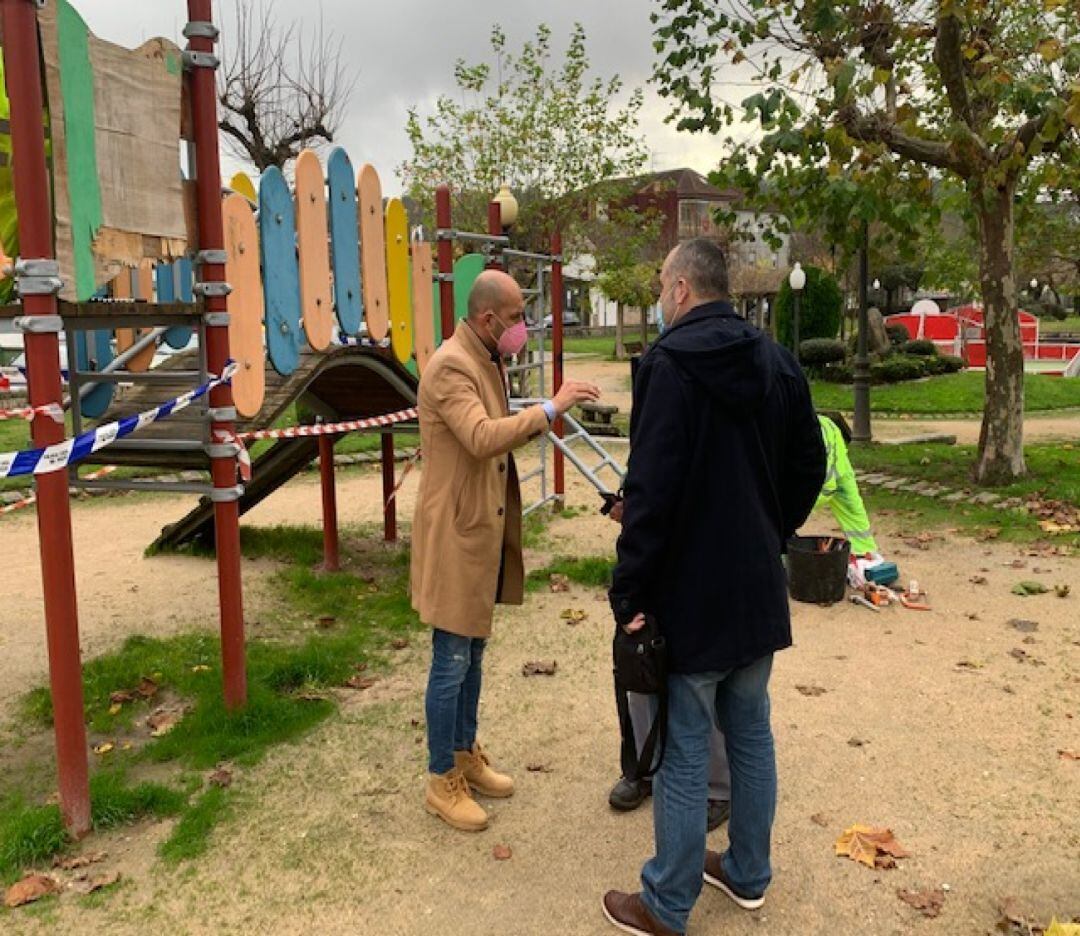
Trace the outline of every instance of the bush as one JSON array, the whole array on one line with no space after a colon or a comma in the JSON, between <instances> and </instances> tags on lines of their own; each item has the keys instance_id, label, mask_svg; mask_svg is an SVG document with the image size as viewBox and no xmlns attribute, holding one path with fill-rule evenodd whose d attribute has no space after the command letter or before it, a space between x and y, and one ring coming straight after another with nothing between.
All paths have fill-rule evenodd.
<instances>
[{"instance_id":1,"label":"bush","mask_svg":"<svg viewBox=\"0 0 1080 936\"><path fill-rule=\"evenodd\" d=\"M936 356L938 352L937 348L933 341L925 339L907 340L901 347L902 352L909 355L928 357Z\"/></svg>"},{"instance_id":2,"label":"bush","mask_svg":"<svg viewBox=\"0 0 1080 936\"><path fill-rule=\"evenodd\" d=\"M927 359L922 357L897 354L871 365L871 376L875 383L892 383L918 379L928 375Z\"/></svg>"},{"instance_id":3,"label":"bush","mask_svg":"<svg viewBox=\"0 0 1080 936\"><path fill-rule=\"evenodd\" d=\"M810 367L815 367L843 361L845 358L846 352L844 344L841 340L833 338L815 338L800 342L800 362Z\"/></svg>"},{"instance_id":4,"label":"bush","mask_svg":"<svg viewBox=\"0 0 1080 936\"><path fill-rule=\"evenodd\" d=\"M896 323L891 324L886 323L885 328L891 345L895 348L899 348L911 340L907 327L902 324Z\"/></svg>"},{"instance_id":5,"label":"bush","mask_svg":"<svg viewBox=\"0 0 1080 936\"><path fill-rule=\"evenodd\" d=\"M842 293L835 279L828 272L813 266L805 266L806 284L800 299L800 340L819 338L835 338L839 332L842 304ZM776 298L775 308L778 341L786 347L791 347L793 338L792 322L793 312L793 294L786 277Z\"/></svg>"},{"instance_id":6,"label":"bush","mask_svg":"<svg viewBox=\"0 0 1080 936\"><path fill-rule=\"evenodd\" d=\"M965 364L962 358L951 355L939 355L925 360L928 367L928 372L933 375L940 375L958 372L964 368Z\"/></svg>"},{"instance_id":7,"label":"bush","mask_svg":"<svg viewBox=\"0 0 1080 936\"><path fill-rule=\"evenodd\" d=\"M852 365L846 362L828 364L819 370L818 376L823 380L830 383L845 384L851 384L853 381L853 369Z\"/></svg>"}]
</instances>

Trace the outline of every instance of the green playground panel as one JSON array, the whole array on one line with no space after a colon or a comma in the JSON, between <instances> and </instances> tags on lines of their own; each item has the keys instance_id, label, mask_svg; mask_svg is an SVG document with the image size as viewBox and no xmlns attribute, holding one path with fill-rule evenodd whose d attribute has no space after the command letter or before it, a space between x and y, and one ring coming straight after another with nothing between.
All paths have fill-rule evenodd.
<instances>
[{"instance_id":1,"label":"green playground panel","mask_svg":"<svg viewBox=\"0 0 1080 936\"><path fill-rule=\"evenodd\" d=\"M455 321L459 321L467 316L468 298L475 281L485 267L485 257L481 254L472 253L463 255L455 261L453 269L454 304L455 308Z\"/></svg>"}]
</instances>

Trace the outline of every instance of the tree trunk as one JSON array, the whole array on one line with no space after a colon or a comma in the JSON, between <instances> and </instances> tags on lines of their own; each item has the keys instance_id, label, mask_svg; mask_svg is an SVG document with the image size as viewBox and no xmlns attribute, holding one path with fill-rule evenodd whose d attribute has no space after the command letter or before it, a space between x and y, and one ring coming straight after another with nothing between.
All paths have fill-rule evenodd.
<instances>
[{"instance_id":1,"label":"tree trunk","mask_svg":"<svg viewBox=\"0 0 1080 936\"><path fill-rule=\"evenodd\" d=\"M985 402L974 478L982 485L1001 485L1026 474L1023 445L1024 394L1024 362L1019 323L1013 265L1013 203L1015 182L1011 179L1003 188L977 184L973 191L979 241L980 278L984 308L987 355L985 379Z\"/></svg>"},{"instance_id":2,"label":"tree trunk","mask_svg":"<svg viewBox=\"0 0 1080 936\"><path fill-rule=\"evenodd\" d=\"M624 341L624 307L622 303L616 303L616 312L615 353L616 360L624 360L626 356Z\"/></svg>"},{"instance_id":3,"label":"tree trunk","mask_svg":"<svg viewBox=\"0 0 1080 936\"><path fill-rule=\"evenodd\" d=\"M642 350L648 347L648 321L647 308L642 306L640 310L641 322L641 340Z\"/></svg>"}]
</instances>

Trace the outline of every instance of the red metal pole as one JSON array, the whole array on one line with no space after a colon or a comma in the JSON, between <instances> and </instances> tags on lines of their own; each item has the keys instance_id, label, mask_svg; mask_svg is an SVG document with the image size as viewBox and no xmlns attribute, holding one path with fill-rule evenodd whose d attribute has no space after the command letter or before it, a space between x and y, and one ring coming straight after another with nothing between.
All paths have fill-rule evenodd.
<instances>
[{"instance_id":1,"label":"red metal pole","mask_svg":"<svg viewBox=\"0 0 1080 936\"><path fill-rule=\"evenodd\" d=\"M224 695L226 706L231 709L242 707L247 700L238 503L237 499L220 499L214 503ZM187 72L192 109L193 131L196 154L196 186L199 251L223 251L224 243L221 207L221 180L216 99L215 68L194 63ZM237 483L236 456L227 445L211 451L211 473L217 497L228 498ZM212 373L221 374L230 355L227 324L206 324L207 365ZM188 0L188 15L191 22L212 23L212 0ZM198 279L204 283L225 282L224 263L203 261ZM231 388L224 384L210 393L210 406L220 412L233 408ZM214 440L231 436L235 430L232 419L216 419L210 424ZM190 52L213 55L214 39L193 35L189 40ZM207 295L204 306L208 315L227 312L226 296Z\"/></svg>"},{"instance_id":2,"label":"red metal pole","mask_svg":"<svg viewBox=\"0 0 1080 936\"><path fill-rule=\"evenodd\" d=\"M503 233L501 206L499 202L493 200L488 202L488 234L500 237ZM501 269L504 265L501 255L493 249L485 266L489 269Z\"/></svg>"},{"instance_id":3,"label":"red metal pole","mask_svg":"<svg viewBox=\"0 0 1080 936\"><path fill-rule=\"evenodd\" d=\"M560 232L552 233L550 250L553 257L551 277L552 333L553 357L553 393L557 393L563 383L564 370L563 335L563 317L564 295L562 259L562 242ZM554 487L556 497L562 501L565 496L565 459L562 451L556 448L554 452ZM564 430L562 417L554 422L553 430L561 439Z\"/></svg>"},{"instance_id":4,"label":"red metal pole","mask_svg":"<svg viewBox=\"0 0 1080 936\"><path fill-rule=\"evenodd\" d=\"M439 286L440 310L442 337L444 341L453 335L455 322L453 276L453 246L449 237L439 237L437 241L437 251L438 271L440 275ZM439 185L436 190L436 225L440 231L451 231L452 225L450 191L448 185Z\"/></svg>"},{"instance_id":5,"label":"red metal pole","mask_svg":"<svg viewBox=\"0 0 1080 936\"><path fill-rule=\"evenodd\" d=\"M65 826L73 836L80 837L90 831L91 817L70 505L66 470L37 476L37 512L60 803ZM5 70L10 106L14 194L16 199L21 257L32 260L53 260L51 198L46 162L40 65L41 55L34 5L26 0L3 0L3 23ZM62 402L58 333L30 331L25 335L29 404L36 407ZM63 441L65 427L46 415L37 415L32 422L33 445L41 447ZM55 294L24 296L23 305L26 316L56 316L59 308Z\"/></svg>"},{"instance_id":6,"label":"red metal pole","mask_svg":"<svg viewBox=\"0 0 1080 936\"><path fill-rule=\"evenodd\" d=\"M397 537L396 522L396 498L391 499L394 492L395 482L394 439L393 433L383 433L381 437L382 471L384 514L384 541L389 542L396 542Z\"/></svg>"},{"instance_id":7,"label":"red metal pole","mask_svg":"<svg viewBox=\"0 0 1080 936\"><path fill-rule=\"evenodd\" d=\"M318 437L319 458L322 499L324 560L323 566L326 571L335 572L340 570L335 480L333 453L335 439L327 434Z\"/></svg>"}]
</instances>

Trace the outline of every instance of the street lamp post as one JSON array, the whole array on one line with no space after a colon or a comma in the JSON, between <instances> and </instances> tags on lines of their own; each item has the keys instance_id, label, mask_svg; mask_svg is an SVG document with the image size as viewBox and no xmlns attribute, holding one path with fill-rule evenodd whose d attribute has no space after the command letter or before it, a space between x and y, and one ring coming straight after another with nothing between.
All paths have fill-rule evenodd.
<instances>
[{"instance_id":1,"label":"street lamp post","mask_svg":"<svg viewBox=\"0 0 1080 936\"><path fill-rule=\"evenodd\" d=\"M789 276L789 284L793 293L793 350L797 363L800 359L800 351L799 330L801 293L806 283L806 275L799 262L796 262Z\"/></svg>"},{"instance_id":2,"label":"street lamp post","mask_svg":"<svg viewBox=\"0 0 1080 936\"><path fill-rule=\"evenodd\" d=\"M859 294L858 327L856 353L853 378L854 390L854 413L852 439L859 442L871 442L869 386L870 380L868 349L868 223L864 220L862 224L862 242L860 249L858 290Z\"/></svg>"}]
</instances>

